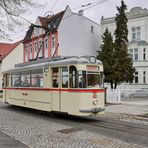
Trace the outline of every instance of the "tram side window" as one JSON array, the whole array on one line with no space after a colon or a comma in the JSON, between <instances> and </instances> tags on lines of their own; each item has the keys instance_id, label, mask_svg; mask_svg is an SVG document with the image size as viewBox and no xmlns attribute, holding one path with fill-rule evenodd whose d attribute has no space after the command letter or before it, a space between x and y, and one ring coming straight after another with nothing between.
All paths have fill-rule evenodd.
<instances>
[{"instance_id":1,"label":"tram side window","mask_svg":"<svg viewBox=\"0 0 148 148\"><path fill-rule=\"evenodd\" d=\"M64 88L68 88L68 67L62 67L62 87Z\"/></svg>"},{"instance_id":2,"label":"tram side window","mask_svg":"<svg viewBox=\"0 0 148 148\"><path fill-rule=\"evenodd\" d=\"M52 87L56 88L59 87L59 68L55 67L53 68L52 69Z\"/></svg>"},{"instance_id":3,"label":"tram side window","mask_svg":"<svg viewBox=\"0 0 148 148\"><path fill-rule=\"evenodd\" d=\"M70 66L70 68L69 72L70 78L69 77L70 81L70 88L78 88L78 83L77 74L77 70L75 66Z\"/></svg>"},{"instance_id":4,"label":"tram side window","mask_svg":"<svg viewBox=\"0 0 148 148\"><path fill-rule=\"evenodd\" d=\"M86 88L86 84L87 86L86 81L86 71L79 71L79 79L78 77L79 81L79 88Z\"/></svg>"},{"instance_id":5,"label":"tram side window","mask_svg":"<svg viewBox=\"0 0 148 148\"><path fill-rule=\"evenodd\" d=\"M19 87L21 85L21 81L20 72L14 72L16 73L12 73L11 76L11 86L14 87Z\"/></svg>"},{"instance_id":6,"label":"tram side window","mask_svg":"<svg viewBox=\"0 0 148 148\"><path fill-rule=\"evenodd\" d=\"M33 70L31 73L31 86L34 87L43 87L43 69L36 69L38 70Z\"/></svg>"},{"instance_id":7,"label":"tram side window","mask_svg":"<svg viewBox=\"0 0 148 148\"><path fill-rule=\"evenodd\" d=\"M30 71L23 71L25 72L21 72L21 87L30 87Z\"/></svg>"}]
</instances>

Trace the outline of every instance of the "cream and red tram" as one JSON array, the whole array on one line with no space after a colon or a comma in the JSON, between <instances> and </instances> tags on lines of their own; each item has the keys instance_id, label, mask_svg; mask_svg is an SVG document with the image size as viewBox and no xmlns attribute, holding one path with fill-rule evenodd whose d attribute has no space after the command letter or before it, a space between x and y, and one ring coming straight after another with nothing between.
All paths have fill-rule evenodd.
<instances>
[{"instance_id":1,"label":"cream and red tram","mask_svg":"<svg viewBox=\"0 0 148 148\"><path fill-rule=\"evenodd\" d=\"M3 89L3 102L13 105L26 107L45 111L54 112L61 112L73 115L84 116L92 115L96 115L104 112L104 93L102 77L103 67L101 62L95 59L95 57L69 57L65 58L59 58L46 61L34 61L27 64L18 64L18 66L11 70L7 71L3 73L3 82L4 80Z\"/></svg>"}]
</instances>

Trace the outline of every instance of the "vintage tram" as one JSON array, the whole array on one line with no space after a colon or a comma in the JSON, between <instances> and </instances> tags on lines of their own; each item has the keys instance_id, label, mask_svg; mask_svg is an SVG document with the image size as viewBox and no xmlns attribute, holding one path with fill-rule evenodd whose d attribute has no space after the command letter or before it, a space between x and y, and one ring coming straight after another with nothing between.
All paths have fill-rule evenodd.
<instances>
[{"instance_id":1,"label":"vintage tram","mask_svg":"<svg viewBox=\"0 0 148 148\"><path fill-rule=\"evenodd\" d=\"M31 108L40 110L44 111L55 112L59 112L66 113L72 115L85 116L96 115L104 112L104 97L105 92L103 86L103 64L94 57L58 57L45 60L39 60L26 63L16 65L14 69L9 70L3 73L3 102L13 105Z\"/></svg>"}]
</instances>

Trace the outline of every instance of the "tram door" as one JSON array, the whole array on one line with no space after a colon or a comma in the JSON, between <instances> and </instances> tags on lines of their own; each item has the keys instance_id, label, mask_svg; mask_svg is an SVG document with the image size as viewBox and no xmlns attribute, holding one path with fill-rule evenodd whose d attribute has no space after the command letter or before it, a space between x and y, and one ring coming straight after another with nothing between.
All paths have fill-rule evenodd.
<instances>
[{"instance_id":1,"label":"tram door","mask_svg":"<svg viewBox=\"0 0 148 148\"><path fill-rule=\"evenodd\" d=\"M51 97L52 101L50 102L53 104L51 104L53 112L54 111L59 111L60 109L60 68L58 67L53 67L52 70L52 90Z\"/></svg>"},{"instance_id":2,"label":"tram door","mask_svg":"<svg viewBox=\"0 0 148 148\"><path fill-rule=\"evenodd\" d=\"M52 110L55 111L61 111L61 107L62 101L61 95L62 91L61 93L62 88L68 88L68 67L66 66L62 67L53 67L52 70L52 89L53 87L52 92Z\"/></svg>"},{"instance_id":3,"label":"tram door","mask_svg":"<svg viewBox=\"0 0 148 148\"><path fill-rule=\"evenodd\" d=\"M10 74L7 74L3 75L3 89L4 87L3 94L3 101L6 102L7 93L5 88L9 86L9 80Z\"/></svg>"}]
</instances>

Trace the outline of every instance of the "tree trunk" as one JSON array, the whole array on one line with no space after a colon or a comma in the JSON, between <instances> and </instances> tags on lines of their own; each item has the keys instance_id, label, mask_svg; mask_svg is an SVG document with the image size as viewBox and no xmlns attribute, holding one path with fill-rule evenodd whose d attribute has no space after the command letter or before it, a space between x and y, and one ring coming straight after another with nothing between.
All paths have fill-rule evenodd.
<instances>
[{"instance_id":1,"label":"tree trunk","mask_svg":"<svg viewBox=\"0 0 148 148\"><path fill-rule=\"evenodd\" d=\"M111 80L110 84L112 90L113 88L113 82Z\"/></svg>"},{"instance_id":2,"label":"tree trunk","mask_svg":"<svg viewBox=\"0 0 148 148\"><path fill-rule=\"evenodd\" d=\"M118 88L117 87L117 82L115 82L114 89Z\"/></svg>"}]
</instances>

